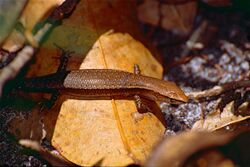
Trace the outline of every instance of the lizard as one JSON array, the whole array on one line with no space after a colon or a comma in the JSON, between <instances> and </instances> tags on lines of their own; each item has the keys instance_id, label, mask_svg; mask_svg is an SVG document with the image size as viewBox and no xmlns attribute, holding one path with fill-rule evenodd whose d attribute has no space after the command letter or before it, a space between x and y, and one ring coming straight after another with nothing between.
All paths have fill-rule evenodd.
<instances>
[{"instance_id":1,"label":"lizard","mask_svg":"<svg viewBox=\"0 0 250 167\"><path fill-rule=\"evenodd\" d=\"M71 52L65 50L59 46L54 45L62 51L60 59L60 64L58 68L56 73L40 76L35 77L25 78L19 84L18 88L26 91L37 92L52 93L51 99L50 106L53 105L59 93L70 95L74 98L75 97L82 99L134 99L138 108L142 105L141 101L141 97L154 102L158 101L165 102L173 104L179 104L188 101L188 97L184 93L174 82L167 81L151 77L140 75L140 70L138 65L134 65L134 73L113 69L84 69L67 71L66 68Z\"/></svg>"},{"instance_id":2,"label":"lizard","mask_svg":"<svg viewBox=\"0 0 250 167\"><path fill-rule=\"evenodd\" d=\"M187 96L184 93L174 82L167 81L155 78L131 73L119 70L113 69L83 69L81 70L61 71L43 76L33 77L24 79L21 83L19 87L23 90L35 92L43 92L52 93L56 91L84 99L110 99L114 98L121 99L125 99L134 98L135 95L138 95L149 100L165 102L173 104L178 104L182 102L187 102L188 100Z\"/></svg>"},{"instance_id":3,"label":"lizard","mask_svg":"<svg viewBox=\"0 0 250 167\"><path fill-rule=\"evenodd\" d=\"M72 98L92 100L101 99L130 99L135 101L138 111L133 117L137 120L141 119L143 116L139 113L148 111L155 112L156 108L151 108L158 102L166 102L172 104L180 104L188 101L188 98L182 90L173 82L163 80L147 76L141 75L138 64L134 66L134 73L132 73L115 69L84 69L67 71L66 68L68 61L71 52L65 52L61 47L57 46L62 52L59 66L56 73L48 74L48 75L25 78L18 84L19 89L24 91L35 92L52 93L50 100L44 102L42 106L49 108L53 106L59 94L63 94L70 95ZM164 123L162 114L159 119Z\"/></svg>"}]
</instances>

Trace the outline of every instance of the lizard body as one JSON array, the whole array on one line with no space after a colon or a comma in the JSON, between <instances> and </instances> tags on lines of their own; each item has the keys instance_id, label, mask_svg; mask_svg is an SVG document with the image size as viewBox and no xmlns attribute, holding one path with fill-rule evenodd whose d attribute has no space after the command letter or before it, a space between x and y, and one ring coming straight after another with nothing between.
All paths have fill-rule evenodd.
<instances>
[{"instance_id":1,"label":"lizard body","mask_svg":"<svg viewBox=\"0 0 250 167\"><path fill-rule=\"evenodd\" d=\"M33 91L46 92L51 92L55 90L68 94L75 96L81 97L83 99L96 99L101 98L105 99L120 98L127 99L131 97L132 99L134 95L138 95L153 101L161 101L170 103L183 102L187 102L188 98L183 92L175 83L154 78L135 74L123 71L110 69L83 69L85 70L64 71L56 73L38 77L24 79L23 83L21 84L21 88L25 90Z\"/></svg>"}]
</instances>

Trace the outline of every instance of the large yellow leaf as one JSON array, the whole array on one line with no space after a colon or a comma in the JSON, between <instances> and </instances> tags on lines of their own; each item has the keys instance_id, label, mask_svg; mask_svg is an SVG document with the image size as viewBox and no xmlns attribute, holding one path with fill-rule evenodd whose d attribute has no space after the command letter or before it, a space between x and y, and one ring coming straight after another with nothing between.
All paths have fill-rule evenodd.
<instances>
[{"instance_id":1,"label":"large yellow leaf","mask_svg":"<svg viewBox=\"0 0 250 167\"><path fill-rule=\"evenodd\" d=\"M124 165L136 162L143 162L150 152L153 146L161 137L164 133L165 129L161 122L152 113L145 113L143 119L134 119L134 114L136 110L134 102L125 100L113 101L94 101L66 100L70 97L64 96L60 96L53 108L43 112L41 116L44 123L42 132L46 131L46 138L50 140L53 136L53 144L65 157L71 161L81 165L91 165L103 158L103 164L110 165ZM91 68L113 68L133 72L133 68L134 64L138 64L142 70L142 74L159 78L161 78L162 72L162 68L149 51L139 42L133 39L144 41L134 16L135 10L133 1L115 0L117 1L101 0L81 0L72 14L68 19L63 20L62 24L53 30L37 53L35 59L29 68L27 76L35 76L47 74L55 72L59 64L59 49L53 44L56 44L67 50L74 52L69 60L68 69ZM18 135L24 138L30 138L29 129L27 129L28 124L33 124L32 115L39 115L37 114L29 114L31 123L19 120L11 122L13 132L17 127L25 127L18 130L25 133ZM32 94L32 99L38 99L49 96L40 93L37 95ZM109 33L99 38L100 35L113 28L116 32L124 32L115 34ZM35 23L31 22L28 27L32 27ZM32 126L31 131L37 129L42 130ZM88 54L82 63L86 53ZM99 39L94 46L93 43ZM55 129L54 128L55 122L57 122Z\"/></svg>"},{"instance_id":2,"label":"large yellow leaf","mask_svg":"<svg viewBox=\"0 0 250 167\"><path fill-rule=\"evenodd\" d=\"M125 165L133 163L143 162L149 154L154 145L164 134L164 127L158 119L151 113L144 113L142 119L135 119L134 114L137 110L134 102L127 100L117 100L113 101L107 100L67 100L62 105L57 121L52 141L53 146L57 148L63 156L71 161L80 165L92 165L103 158L103 165ZM132 72L134 64L138 64L141 68L142 74L154 77L161 78L162 72L162 68L159 63L155 60L147 49L140 43L127 34L117 33L107 33L100 37L86 57L81 66L82 69L97 68L104 68L119 69Z\"/></svg>"}]
</instances>

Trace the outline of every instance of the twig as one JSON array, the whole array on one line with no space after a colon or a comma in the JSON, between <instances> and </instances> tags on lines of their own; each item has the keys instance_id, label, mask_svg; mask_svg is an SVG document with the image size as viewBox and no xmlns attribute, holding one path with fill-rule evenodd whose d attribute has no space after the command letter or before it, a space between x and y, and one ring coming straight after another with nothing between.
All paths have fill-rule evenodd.
<instances>
[{"instance_id":1,"label":"twig","mask_svg":"<svg viewBox=\"0 0 250 167\"><path fill-rule=\"evenodd\" d=\"M190 50L191 50L196 47L196 44L200 37L202 33L203 33L207 26L207 21L203 21L200 26L196 29L190 37L188 41L186 42L186 46L184 50L182 51L181 56L182 57L184 57L189 54Z\"/></svg>"},{"instance_id":2,"label":"twig","mask_svg":"<svg viewBox=\"0 0 250 167\"><path fill-rule=\"evenodd\" d=\"M37 48L41 43L43 38L53 27L55 22L59 21L68 16L74 9L79 0L66 0L65 2L54 10L48 18L43 27L33 36L29 34L27 36L30 43L30 45L26 45L21 51L17 53L16 58L7 66L1 71L0 76L0 96L1 98L2 94L3 87L7 81L14 79L23 66L32 58Z\"/></svg>"},{"instance_id":3,"label":"twig","mask_svg":"<svg viewBox=\"0 0 250 167\"><path fill-rule=\"evenodd\" d=\"M240 81L236 81L224 84L220 86L216 86L210 89L202 91L196 92L186 93L186 94L190 99L197 100L203 98L211 97L220 95L221 94L227 91L236 89L241 88L245 88L250 87L250 80L244 80Z\"/></svg>"}]
</instances>

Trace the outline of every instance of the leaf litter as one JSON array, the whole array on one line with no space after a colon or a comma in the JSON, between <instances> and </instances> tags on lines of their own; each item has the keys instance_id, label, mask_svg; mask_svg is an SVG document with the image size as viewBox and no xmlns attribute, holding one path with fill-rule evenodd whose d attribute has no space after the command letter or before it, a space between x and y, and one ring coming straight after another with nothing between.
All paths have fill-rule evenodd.
<instances>
[{"instance_id":1,"label":"leaf litter","mask_svg":"<svg viewBox=\"0 0 250 167\"><path fill-rule=\"evenodd\" d=\"M200 11L198 15L202 15L209 21L208 28L214 32L208 32L208 34L212 34L209 41L214 43L204 43L204 49L192 51L188 55L183 56L191 56L190 60L183 64L167 69L166 79L174 81L183 88L184 92L192 92L204 90L220 84L249 78L249 47L246 34L244 28L249 28L247 24L243 25L244 26L237 24L241 21L235 19L239 15L235 14L236 17L231 17L225 14L218 15L218 13ZM247 93L246 89L239 90L237 90L240 96L235 96L231 99L227 99L222 106L220 111L218 108L218 97L214 99L203 99L203 101L192 101L187 104L183 104L178 107L165 104L161 104L162 108L165 113L165 117L167 124L166 136L172 136L179 132L193 128L219 131L224 129L226 130L231 129L236 130L241 127L236 125L248 124L248 117L236 115L238 108L234 108L234 104L238 103L237 97L241 97L244 103L247 99ZM170 49L170 47L174 45L166 46L165 42L171 43L171 40L167 40L174 36L169 34L171 33L160 30L151 35L153 43L164 53L163 56L168 58L165 60L165 65L167 64L182 58L178 56L184 45L183 37L175 37L174 42L180 42ZM24 165L29 166L37 162L41 165L33 156L28 157L24 157L29 161ZM13 115L12 112L6 116L2 115L1 116L6 124ZM2 143L4 148L11 148L11 145L5 146L7 138L3 137L3 141ZM249 106L246 101L245 115L249 115ZM12 164L19 162L20 165L22 160L15 159L19 161L12 161ZM205 40L210 37L204 35L201 40ZM147 31L147 25L144 25L144 29ZM163 39L159 39L159 37L167 37ZM16 152L16 148L13 148L14 152ZM224 19L226 21L219 22ZM243 103L241 102L238 106ZM236 127L235 129L231 127Z\"/></svg>"}]
</instances>

